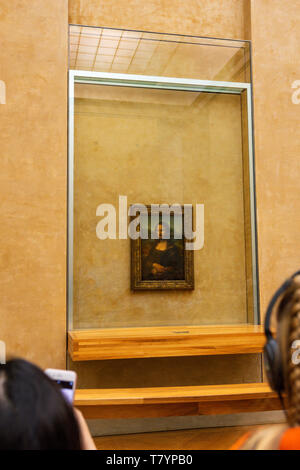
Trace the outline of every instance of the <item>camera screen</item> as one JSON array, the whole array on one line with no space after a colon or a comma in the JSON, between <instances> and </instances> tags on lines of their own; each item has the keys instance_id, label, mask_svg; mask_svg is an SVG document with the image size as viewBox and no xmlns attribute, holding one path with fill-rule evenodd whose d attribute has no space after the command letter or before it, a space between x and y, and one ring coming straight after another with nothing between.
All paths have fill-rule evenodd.
<instances>
[{"instance_id":1,"label":"camera screen","mask_svg":"<svg viewBox=\"0 0 300 470\"><path fill-rule=\"evenodd\" d=\"M56 380L56 382L59 386L60 387L63 394L63 395L68 402L72 404L73 402L73 388L74 382L72 381L70 381Z\"/></svg>"}]
</instances>

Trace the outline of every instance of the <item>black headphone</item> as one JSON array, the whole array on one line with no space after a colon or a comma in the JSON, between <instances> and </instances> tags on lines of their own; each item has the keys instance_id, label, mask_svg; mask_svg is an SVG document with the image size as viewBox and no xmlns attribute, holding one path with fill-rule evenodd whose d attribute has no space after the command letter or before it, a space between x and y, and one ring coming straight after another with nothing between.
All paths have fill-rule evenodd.
<instances>
[{"instance_id":1,"label":"black headphone","mask_svg":"<svg viewBox=\"0 0 300 470\"><path fill-rule=\"evenodd\" d=\"M265 328L266 343L264 347L264 359L265 365L268 381L272 389L280 395L284 390L284 385L283 368L279 346L278 341L274 338L270 328L271 315L275 304L280 296L284 293L291 284L294 277L300 274L300 271L296 271L291 277L287 279L275 293L272 298L269 304L266 312L265 321Z\"/></svg>"}]
</instances>

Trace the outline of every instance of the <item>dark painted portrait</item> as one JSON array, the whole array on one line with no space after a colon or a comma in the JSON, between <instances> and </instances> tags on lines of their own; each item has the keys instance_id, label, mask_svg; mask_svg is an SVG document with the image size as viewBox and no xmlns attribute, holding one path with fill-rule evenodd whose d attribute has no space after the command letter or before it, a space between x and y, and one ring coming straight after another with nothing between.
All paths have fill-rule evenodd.
<instances>
[{"instance_id":1,"label":"dark painted portrait","mask_svg":"<svg viewBox=\"0 0 300 470\"><path fill-rule=\"evenodd\" d=\"M161 221L156 225L155 230L158 239L142 240L141 243L142 270L142 280L184 280L184 252L183 239L175 240L172 233L171 228L167 223ZM170 238L165 238L166 233L170 233Z\"/></svg>"},{"instance_id":2,"label":"dark painted portrait","mask_svg":"<svg viewBox=\"0 0 300 470\"><path fill-rule=\"evenodd\" d=\"M184 208L179 206L180 210L179 213L168 213L167 218L163 212L155 214L150 206L143 206L147 208L147 212L140 215L140 228L141 236L137 239L131 240L131 286L132 290L174 289L194 289L194 276L193 251L187 251L185 248L185 240L183 232L184 222Z\"/></svg>"}]
</instances>

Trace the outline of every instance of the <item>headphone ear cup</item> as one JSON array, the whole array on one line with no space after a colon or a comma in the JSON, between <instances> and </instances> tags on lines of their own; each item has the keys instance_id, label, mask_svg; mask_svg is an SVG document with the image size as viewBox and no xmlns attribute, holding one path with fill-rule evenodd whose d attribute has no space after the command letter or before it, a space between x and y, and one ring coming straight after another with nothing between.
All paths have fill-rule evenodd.
<instances>
[{"instance_id":1,"label":"headphone ear cup","mask_svg":"<svg viewBox=\"0 0 300 470\"><path fill-rule=\"evenodd\" d=\"M276 340L272 338L266 344L264 348L264 360L267 377L270 385L272 389L278 393L281 393L284 389L283 371L281 358L280 353L279 346Z\"/></svg>"}]
</instances>

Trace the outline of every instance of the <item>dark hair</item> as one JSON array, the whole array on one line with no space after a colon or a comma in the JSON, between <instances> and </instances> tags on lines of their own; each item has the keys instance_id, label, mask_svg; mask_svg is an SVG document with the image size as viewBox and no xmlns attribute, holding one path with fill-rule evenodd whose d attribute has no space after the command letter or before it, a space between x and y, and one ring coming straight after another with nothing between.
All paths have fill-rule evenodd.
<instances>
[{"instance_id":1,"label":"dark hair","mask_svg":"<svg viewBox=\"0 0 300 470\"><path fill-rule=\"evenodd\" d=\"M0 365L0 450L51 450L80 450L80 433L78 424L72 408L66 401L58 387L40 368L22 359L14 359L9 361L4 365Z\"/></svg>"},{"instance_id":2,"label":"dark hair","mask_svg":"<svg viewBox=\"0 0 300 470\"><path fill-rule=\"evenodd\" d=\"M284 380L284 402L287 419L287 423L280 426L267 428L257 432L245 442L241 449L246 450L274 450L279 448L281 438L287 430L300 426L300 364L293 357L294 353L298 354L298 345L295 350L293 345L295 341L300 341L300 275L297 275L286 289L282 296L277 309L276 341L278 341L280 362L277 367L282 367L282 371Z\"/></svg>"}]
</instances>

